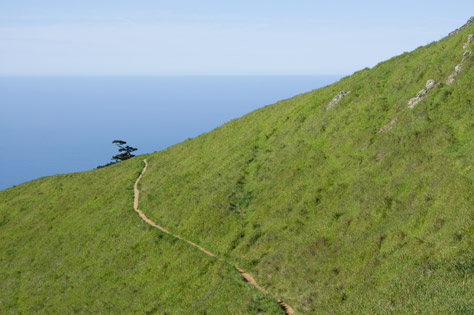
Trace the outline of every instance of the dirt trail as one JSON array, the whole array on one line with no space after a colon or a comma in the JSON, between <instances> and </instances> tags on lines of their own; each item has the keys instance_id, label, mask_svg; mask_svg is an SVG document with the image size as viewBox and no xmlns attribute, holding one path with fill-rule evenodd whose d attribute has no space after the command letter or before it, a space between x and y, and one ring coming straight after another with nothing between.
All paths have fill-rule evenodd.
<instances>
[{"instance_id":1,"label":"dirt trail","mask_svg":"<svg viewBox=\"0 0 474 315\"><path fill-rule=\"evenodd\" d=\"M142 171L136 181L134 185L134 201L133 205L134 209L142 219L148 224L162 231L163 232L183 241L198 249L204 253L217 259L217 260L225 262L225 261L206 249L190 241L168 231L168 230L152 221L138 208L139 200L139 195L138 184L147 169L148 165L146 158L143 161L145 165ZM258 284L252 276L236 265L231 264L242 276L246 282L248 282L261 292L268 294L266 290L260 286ZM294 315L294 310L290 306L283 302L278 299L277 301L281 308L285 311L287 315Z\"/></svg>"}]
</instances>

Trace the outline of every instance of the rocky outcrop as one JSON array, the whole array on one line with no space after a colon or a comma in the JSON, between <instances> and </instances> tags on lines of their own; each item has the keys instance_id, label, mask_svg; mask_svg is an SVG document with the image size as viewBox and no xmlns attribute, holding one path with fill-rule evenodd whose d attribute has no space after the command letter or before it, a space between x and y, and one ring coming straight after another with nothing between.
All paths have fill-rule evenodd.
<instances>
[{"instance_id":1,"label":"rocky outcrop","mask_svg":"<svg viewBox=\"0 0 474 315\"><path fill-rule=\"evenodd\" d=\"M426 89L428 90L434 87L436 83L436 81L431 79L427 81L426 84Z\"/></svg>"},{"instance_id":2,"label":"rocky outcrop","mask_svg":"<svg viewBox=\"0 0 474 315\"><path fill-rule=\"evenodd\" d=\"M411 98L408 102L407 106L408 108L412 108L424 98L425 98L429 90L439 85L435 80L431 79L427 81L425 85L426 89L423 89L418 92L415 97Z\"/></svg>"},{"instance_id":3,"label":"rocky outcrop","mask_svg":"<svg viewBox=\"0 0 474 315\"><path fill-rule=\"evenodd\" d=\"M379 133L384 133L390 130L394 127L396 123L396 119L392 119L389 124L384 125L379 129Z\"/></svg>"},{"instance_id":4,"label":"rocky outcrop","mask_svg":"<svg viewBox=\"0 0 474 315\"><path fill-rule=\"evenodd\" d=\"M460 72L462 68L462 64L458 64L457 67L456 65L454 71L458 73Z\"/></svg>"},{"instance_id":5,"label":"rocky outcrop","mask_svg":"<svg viewBox=\"0 0 474 315\"><path fill-rule=\"evenodd\" d=\"M453 74L452 74L448 77L446 81L446 85L451 85L455 80L455 76L456 76L454 72Z\"/></svg>"},{"instance_id":6,"label":"rocky outcrop","mask_svg":"<svg viewBox=\"0 0 474 315\"><path fill-rule=\"evenodd\" d=\"M453 72L449 75L446 81L446 85L448 85L452 84L459 73L461 72L464 60L473 51L469 50L465 50L463 54L462 53L462 58L461 63L460 63L455 67ZM463 45L463 49L467 49L469 47L470 43L474 41L474 34L469 34L467 38L467 40ZM474 21L474 17L470 17L472 18L469 20L473 20L471 23L473 23Z\"/></svg>"},{"instance_id":7,"label":"rocky outcrop","mask_svg":"<svg viewBox=\"0 0 474 315\"><path fill-rule=\"evenodd\" d=\"M466 23L464 25L457 29L451 32L450 32L448 36L452 36L458 34L461 30L474 23L474 17L470 17Z\"/></svg>"},{"instance_id":8,"label":"rocky outcrop","mask_svg":"<svg viewBox=\"0 0 474 315\"><path fill-rule=\"evenodd\" d=\"M453 83L454 82L456 77L462 69L462 64L458 64L454 69L453 73L450 75L449 76L446 81L446 85L449 85Z\"/></svg>"},{"instance_id":9,"label":"rocky outcrop","mask_svg":"<svg viewBox=\"0 0 474 315\"><path fill-rule=\"evenodd\" d=\"M424 98L427 94L427 90L423 89L417 93L416 96L410 99L407 105L408 108L412 108Z\"/></svg>"},{"instance_id":10,"label":"rocky outcrop","mask_svg":"<svg viewBox=\"0 0 474 315\"><path fill-rule=\"evenodd\" d=\"M471 35L468 35L467 41L464 43L463 48L463 49L467 49L469 45L474 39L474 34L469 34Z\"/></svg>"},{"instance_id":11,"label":"rocky outcrop","mask_svg":"<svg viewBox=\"0 0 474 315\"><path fill-rule=\"evenodd\" d=\"M338 103L343 97L350 93L350 91L341 91L335 96L327 106L326 109L328 110Z\"/></svg>"}]
</instances>

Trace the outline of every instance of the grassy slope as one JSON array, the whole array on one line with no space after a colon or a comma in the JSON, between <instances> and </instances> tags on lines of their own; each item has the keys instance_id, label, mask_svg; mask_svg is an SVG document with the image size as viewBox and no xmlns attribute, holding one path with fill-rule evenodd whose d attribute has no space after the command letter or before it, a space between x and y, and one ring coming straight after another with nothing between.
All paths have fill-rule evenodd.
<instances>
[{"instance_id":1,"label":"grassy slope","mask_svg":"<svg viewBox=\"0 0 474 315\"><path fill-rule=\"evenodd\" d=\"M467 57L462 71L453 85L437 87L411 111L406 108L407 102L431 79L443 82L460 60L467 34L474 32L473 25L460 33L354 74L333 85L265 107L203 135L149 156L150 168L142 179L140 208L159 223L250 271L261 285L300 312L369 313L472 313L474 289L474 193L473 54ZM234 270L144 225L132 210L132 185L141 167L138 158L103 169L84 173L45 178L0 192L0 312L140 312L157 310L170 312L255 313L260 307L270 313L278 311L276 304L242 281ZM352 92L327 112L326 104L342 89ZM376 131L393 119L398 121L392 130L382 134Z\"/></svg>"},{"instance_id":2,"label":"grassy slope","mask_svg":"<svg viewBox=\"0 0 474 315\"><path fill-rule=\"evenodd\" d=\"M237 313L259 312L272 314L282 312L276 302L242 281L240 274L231 267L206 256L183 242L177 241L142 222L133 210L133 184L143 165L140 159L134 159L113 166L89 172L48 177L37 180L0 192L0 314L31 313L135 313L156 312L172 314Z\"/></svg>"},{"instance_id":3,"label":"grassy slope","mask_svg":"<svg viewBox=\"0 0 474 315\"><path fill-rule=\"evenodd\" d=\"M330 86L263 108L203 135L151 155L149 172L143 177L141 207L153 220L247 268L263 286L301 312L411 312L474 313L474 243L474 87L473 54L468 56L455 83L449 86L442 84L429 92L428 97L411 110L406 107L408 100L424 87L428 78L443 82L461 60L463 44L474 29L472 25L460 33L384 62L371 69L365 69ZM325 106L341 89L352 92L328 112ZM396 118L396 125L387 133L378 133L379 128Z\"/></svg>"}]
</instances>

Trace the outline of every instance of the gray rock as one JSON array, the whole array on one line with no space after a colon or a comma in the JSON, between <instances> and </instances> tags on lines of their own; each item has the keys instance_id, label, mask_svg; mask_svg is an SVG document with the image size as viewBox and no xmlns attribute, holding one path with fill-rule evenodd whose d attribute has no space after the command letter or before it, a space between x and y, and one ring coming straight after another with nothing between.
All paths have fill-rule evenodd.
<instances>
[{"instance_id":1,"label":"gray rock","mask_svg":"<svg viewBox=\"0 0 474 315\"><path fill-rule=\"evenodd\" d=\"M455 74L451 74L447 79L446 81L446 85L451 85L455 80Z\"/></svg>"},{"instance_id":2,"label":"gray rock","mask_svg":"<svg viewBox=\"0 0 474 315\"><path fill-rule=\"evenodd\" d=\"M350 93L350 91L341 91L335 96L327 106L326 109L328 110L335 105L346 95Z\"/></svg>"},{"instance_id":3,"label":"gray rock","mask_svg":"<svg viewBox=\"0 0 474 315\"><path fill-rule=\"evenodd\" d=\"M463 52L463 57L464 57L471 54L473 52L470 50L465 50L464 54Z\"/></svg>"},{"instance_id":4,"label":"gray rock","mask_svg":"<svg viewBox=\"0 0 474 315\"><path fill-rule=\"evenodd\" d=\"M462 64L458 64L457 66L456 64L454 71L456 74L460 72L462 69Z\"/></svg>"},{"instance_id":5,"label":"gray rock","mask_svg":"<svg viewBox=\"0 0 474 315\"><path fill-rule=\"evenodd\" d=\"M463 27L467 27L469 25L474 23L474 16L471 16Z\"/></svg>"},{"instance_id":6,"label":"gray rock","mask_svg":"<svg viewBox=\"0 0 474 315\"><path fill-rule=\"evenodd\" d=\"M407 106L408 108L412 108L424 98L426 97L427 93L428 92L424 89L423 89L417 93L415 97L411 98L408 102Z\"/></svg>"},{"instance_id":7,"label":"gray rock","mask_svg":"<svg viewBox=\"0 0 474 315\"><path fill-rule=\"evenodd\" d=\"M448 34L448 36L453 36L457 34L457 32L458 34L460 30L458 29L457 29L453 31Z\"/></svg>"},{"instance_id":8,"label":"gray rock","mask_svg":"<svg viewBox=\"0 0 474 315\"><path fill-rule=\"evenodd\" d=\"M464 43L463 48L463 49L467 49L469 45L474 39L474 34L469 34L471 35L468 35L467 41Z\"/></svg>"},{"instance_id":9,"label":"gray rock","mask_svg":"<svg viewBox=\"0 0 474 315\"><path fill-rule=\"evenodd\" d=\"M436 81L431 79L427 81L426 84L426 89L428 90L435 86L436 82Z\"/></svg>"},{"instance_id":10,"label":"gray rock","mask_svg":"<svg viewBox=\"0 0 474 315\"><path fill-rule=\"evenodd\" d=\"M423 98L424 97L427 95L427 91L424 89L423 89L419 91L416 96L417 97Z\"/></svg>"},{"instance_id":11,"label":"gray rock","mask_svg":"<svg viewBox=\"0 0 474 315\"><path fill-rule=\"evenodd\" d=\"M451 32L450 32L448 36L452 36L458 34L461 30L474 23L474 17L470 17L466 23L464 25L457 29Z\"/></svg>"},{"instance_id":12,"label":"gray rock","mask_svg":"<svg viewBox=\"0 0 474 315\"><path fill-rule=\"evenodd\" d=\"M421 101L421 98L415 97L413 98L411 98L408 103L407 106L407 107L411 109L412 108L419 102Z\"/></svg>"},{"instance_id":13,"label":"gray rock","mask_svg":"<svg viewBox=\"0 0 474 315\"><path fill-rule=\"evenodd\" d=\"M446 85L448 85L452 84L455 80L456 76L459 74L462 69L462 63L456 65L453 72L452 73L447 79L446 81Z\"/></svg>"}]
</instances>

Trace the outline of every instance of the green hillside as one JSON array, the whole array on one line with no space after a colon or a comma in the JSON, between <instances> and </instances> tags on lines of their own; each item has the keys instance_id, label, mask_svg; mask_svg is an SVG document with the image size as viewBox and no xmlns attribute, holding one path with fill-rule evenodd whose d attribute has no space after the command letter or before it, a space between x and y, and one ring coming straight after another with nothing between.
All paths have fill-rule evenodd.
<instances>
[{"instance_id":1,"label":"green hillside","mask_svg":"<svg viewBox=\"0 0 474 315\"><path fill-rule=\"evenodd\" d=\"M94 171L43 178L0 192L0 313L89 313L246 314L283 312L275 300L283 300L299 314L326 313L403 313L474 314L474 105L474 38L474 24L470 24L455 34L346 77L334 84L260 109L198 137L154 153ZM145 224L133 210L133 184L142 168L145 157L149 166L140 183L140 208L150 219L169 230L213 252L225 262L207 256L189 245ZM244 281L230 264L237 264L251 274L269 294L262 293ZM340 100L328 106L337 94Z\"/></svg>"},{"instance_id":2,"label":"green hillside","mask_svg":"<svg viewBox=\"0 0 474 315\"><path fill-rule=\"evenodd\" d=\"M282 311L275 302L242 281L238 273L232 267L201 254L189 246L153 229L141 221L133 210L133 184L142 166L138 159L91 172L54 176L34 181L0 192L0 314L67 313L158 313L162 314L247 313L267 312L271 314Z\"/></svg>"}]
</instances>

